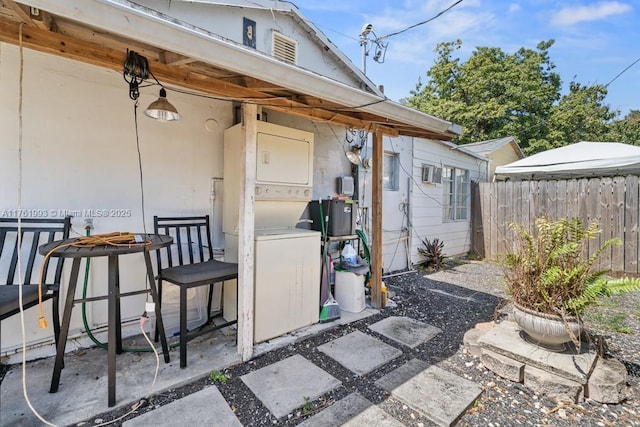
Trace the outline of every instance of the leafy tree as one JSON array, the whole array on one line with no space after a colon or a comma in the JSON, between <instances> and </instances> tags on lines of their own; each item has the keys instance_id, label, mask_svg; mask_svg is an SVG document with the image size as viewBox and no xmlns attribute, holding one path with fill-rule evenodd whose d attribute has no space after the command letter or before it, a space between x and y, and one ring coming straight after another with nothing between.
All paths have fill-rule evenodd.
<instances>
[{"instance_id":1,"label":"leafy tree","mask_svg":"<svg viewBox=\"0 0 640 427\"><path fill-rule=\"evenodd\" d=\"M606 88L600 85L584 86L576 82L571 82L569 93L561 97L561 78L554 70L555 66L548 55L554 40L540 42L535 49L521 48L513 54L508 54L496 47L477 47L465 63L453 55L462 45L462 41L439 43L436 48L437 58L434 64L426 73L430 80L424 85L420 79L406 102L410 106L461 125L464 131L455 141L460 144L509 136L516 137L524 151L528 154L584 140L599 140L610 131L608 123L617 115L604 102Z\"/></svg>"},{"instance_id":2,"label":"leafy tree","mask_svg":"<svg viewBox=\"0 0 640 427\"><path fill-rule=\"evenodd\" d=\"M568 93L561 98L558 104L552 107L546 128L548 133L545 138L530 140L526 151L530 153L543 151L581 141L609 141L609 130L611 121L618 114L603 103L607 93L606 87L600 85L585 86L572 80Z\"/></svg>"},{"instance_id":3,"label":"leafy tree","mask_svg":"<svg viewBox=\"0 0 640 427\"><path fill-rule=\"evenodd\" d=\"M640 110L631 110L629 114L624 119L613 121L610 126L609 136L607 140L619 142L640 146Z\"/></svg>"}]
</instances>

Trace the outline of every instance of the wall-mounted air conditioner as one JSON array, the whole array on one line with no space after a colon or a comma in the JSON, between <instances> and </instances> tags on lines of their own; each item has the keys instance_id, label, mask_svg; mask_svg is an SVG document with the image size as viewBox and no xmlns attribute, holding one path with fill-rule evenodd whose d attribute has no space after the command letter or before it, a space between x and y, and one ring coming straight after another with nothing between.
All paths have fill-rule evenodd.
<instances>
[{"instance_id":1,"label":"wall-mounted air conditioner","mask_svg":"<svg viewBox=\"0 0 640 427\"><path fill-rule=\"evenodd\" d=\"M434 165L428 164L422 164L422 183L429 183L433 184L437 183L441 183L442 173L442 168Z\"/></svg>"}]
</instances>

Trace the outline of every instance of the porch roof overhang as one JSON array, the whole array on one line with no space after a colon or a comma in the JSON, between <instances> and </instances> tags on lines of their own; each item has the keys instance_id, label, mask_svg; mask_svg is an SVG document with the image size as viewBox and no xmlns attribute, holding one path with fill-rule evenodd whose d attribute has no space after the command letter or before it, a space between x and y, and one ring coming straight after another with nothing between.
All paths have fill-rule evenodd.
<instances>
[{"instance_id":1,"label":"porch roof overhang","mask_svg":"<svg viewBox=\"0 0 640 427\"><path fill-rule=\"evenodd\" d=\"M127 0L19 0L0 0L0 41L18 45L22 33L22 45L27 48L122 72L128 50L134 50L147 58L151 71L164 85L185 88L239 102L251 102L263 107L305 117L315 121L380 132L392 136L403 135L441 140L452 140L461 130L459 126L399 104L377 94L349 86L295 65L290 64L207 31Z\"/></svg>"}]
</instances>

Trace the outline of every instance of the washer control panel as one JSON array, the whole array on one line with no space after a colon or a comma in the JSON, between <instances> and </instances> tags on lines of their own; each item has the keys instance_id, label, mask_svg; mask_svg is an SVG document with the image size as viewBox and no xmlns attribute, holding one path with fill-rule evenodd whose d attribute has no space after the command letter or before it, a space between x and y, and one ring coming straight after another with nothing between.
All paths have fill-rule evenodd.
<instances>
[{"instance_id":1,"label":"washer control panel","mask_svg":"<svg viewBox=\"0 0 640 427\"><path fill-rule=\"evenodd\" d=\"M290 200L307 201L311 200L312 192L311 187L303 186L277 185L260 184L255 186L255 196L256 200Z\"/></svg>"}]
</instances>

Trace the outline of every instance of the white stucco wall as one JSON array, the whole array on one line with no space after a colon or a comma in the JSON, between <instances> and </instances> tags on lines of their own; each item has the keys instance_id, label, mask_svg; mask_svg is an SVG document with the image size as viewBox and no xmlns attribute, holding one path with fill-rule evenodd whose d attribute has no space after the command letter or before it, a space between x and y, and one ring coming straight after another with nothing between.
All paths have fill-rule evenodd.
<instances>
[{"instance_id":1,"label":"white stucco wall","mask_svg":"<svg viewBox=\"0 0 640 427\"><path fill-rule=\"evenodd\" d=\"M84 235L85 217L92 217L94 226L93 234L117 231L153 231L153 215L191 215L213 213L214 246L224 247L221 225L223 158L223 130L233 125L232 103L181 94L169 90L168 97L183 117L180 122L160 123L146 117L142 111L157 98L158 86L141 89L138 112L138 129L143 171L145 206L144 227L134 120L134 102L128 98L128 86L120 73L24 49L23 101L22 209L41 209L52 215L73 214L73 235ZM14 46L0 43L0 211L15 209L18 203L19 65L19 49ZM312 132L315 136L314 161L314 199L336 196L336 177L350 174L350 164L344 154L344 128L326 123L313 123L302 118L265 109L263 117L271 122ZM37 308L27 311L27 343L36 349L29 353L34 356L53 354L52 329L42 330L37 327ZM120 258L122 291L144 288L145 274L141 256L129 255ZM88 323L100 339L106 340L107 303L102 301L88 304ZM92 260L87 296L102 295L106 287L106 259ZM20 346L19 317L15 316L2 322L2 352L11 353ZM163 302L165 326L171 331L177 328L177 291L166 285ZM123 318L136 320L144 309L144 295L122 299ZM91 345L82 331L81 309L77 304L73 314L69 337L80 337L77 345ZM189 317L196 322L203 316L206 303L204 290L197 289L191 297L202 301L200 310L190 310ZM119 209L125 216L98 216L85 210ZM123 331L125 335L139 333L135 323ZM68 280L70 261L66 265L63 283ZM50 301L45 305L46 315L50 320ZM81 277L76 296L80 298L83 277ZM72 350L74 340L67 347Z\"/></svg>"},{"instance_id":2,"label":"white stucco wall","mask_svg":"<svg viewBox=\"0 0 640 427\"><path fill-rule=\"evenodd\" d=\"M146 117L142 111L157 98L158 86L142 89L138 109L139 140L144 181L145 213L143 226L139 167L134 120L134 102L128 98L128 86L120 73L25 49L22 105L22 209L43 209L52 216L74 211L76 215L72 222L75 235L84 234L84 216L93 216L94 233L118 231L153 231L153 214L166 215L206 214L211 212L211 178L222 177L222 131L232 124L232 105L228 103L169 92L168 98L183 116L180 122L160 123ZM18 150L19 128L19 50L16 46L0 44L0 186L0 209L16 209L18 202L19 176ZM145 288L145 275L141 255L120 257L122 291ZM89 295L100 295L106 288L106 259L93 260L89 281ZM19 345L19 315L2 322L2 351L11 351ZM37 325L37 308L27 311L27 343L51 342L52 330L40 330ZM99 329L106 324L106 301L89 303L89 324ZM123 318L137 318L144 309L144 295L123 299ZM84 210L120 209L123 216L96 217ZM74 311L70 336L77 335L82 325L79 304ZM165 324L178 324L177 316L168 315ZM177 295L164 297L170 308ZM80 283L77 296L81 295Z\"/></svg>"},{"instance_id":3,"label":"white stucco wall","mask_svg":"<svg viewBox=\"0 0 640 427\"><path fill-rule=\"evenodd\" d=\"M444 242L444 253L448 256L453 256L465 254L469 251L471 242L470 214L471 216L470 201L467 201L468 211L468 216L466 220L453 221L443 220L443 184L421 183L421 169L423 163L429 163L442 167L447 166L469 170L470 181L487 181L487 175L488 161L471 156L438 142L416 138L414 140L413 174L415 178L412 182L411 197L411 214L413 229L411 251L411 257L414 264L422 260L416 249L422 245L422 240L427 238L431 240L437 238Z\"/></svg>"}]
</instances>

